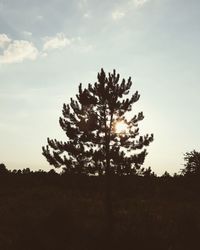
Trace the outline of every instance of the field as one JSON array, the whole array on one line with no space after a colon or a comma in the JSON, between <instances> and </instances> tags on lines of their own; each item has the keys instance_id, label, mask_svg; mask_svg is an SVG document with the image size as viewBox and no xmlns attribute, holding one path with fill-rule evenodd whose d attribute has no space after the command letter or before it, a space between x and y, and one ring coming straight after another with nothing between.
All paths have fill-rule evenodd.
<instances>
[{"instance_id":1,"label":"field","mask_svg":"<svg viewBox=\"0 0 200 250\"><path fill-rule=\"evenodd\" d=\"M145 249L174 250L191 250L200 249L199 237L200 233L200 185L198 179L191 179L182 177L172 178L117 177L112 178L112 197L114 220L112 236L110 244L108 244L107 237L107 223L105 209L105 181L103 177L76 177L42 174L30 174L26 175L14 175L0 176L0 249L5 250L48 250L87 250L122 249L126 250L133 249L141 250Z\"/></svg>"}]
</instances>

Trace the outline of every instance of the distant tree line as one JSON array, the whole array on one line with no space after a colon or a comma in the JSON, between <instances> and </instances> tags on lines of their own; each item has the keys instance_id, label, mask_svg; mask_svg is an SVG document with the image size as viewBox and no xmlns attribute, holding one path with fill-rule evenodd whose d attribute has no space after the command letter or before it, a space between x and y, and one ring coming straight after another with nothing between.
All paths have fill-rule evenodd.
<instances>
[{"instance_id":1,"label":"distant tree line","mask_svg":"<svg viewBox=\"0 0 200 250\"><path fill-rule=\"evenodd\" d=\"M168 178L187 177L192 177L192 176L196 177L200 177L200 152L196 151L197 150L193 150L185 153L183 158L185 163L184 164L184 168L181 169L179 173L175 173L172 177L166 170L161 177L166 179ZM8 174L17 175L43 174L54 175L67 175L69 174L64 171L63 171L58 174L54 169L48 170L50 171L45 171L41 169L37 170L34 171L29 168L20 169L8 170L5 164L1 163L0 164L0 176L5 175L10 175ZM154 171L152 171L151 167L147 167L149 168L141 168L139 172L135 173L136 176L139 176L147 178L154 178L158 177Z\"/></svg>"},{"instance_id":2,"label":"distant tree line","mask_svg":"<svg viewBox=\"0 0 200 250\"><path fill-rule=\"evenodd\" d=\"M1 163L0 166L0 176L3 175L26 175L41 174L58 175L54 169L48 170L50 171L45 171L41 169L37 170L34 171L29 168L19 169L8 170L6 166L4 165L6 164Z\"/></svg>"}]
</instances>

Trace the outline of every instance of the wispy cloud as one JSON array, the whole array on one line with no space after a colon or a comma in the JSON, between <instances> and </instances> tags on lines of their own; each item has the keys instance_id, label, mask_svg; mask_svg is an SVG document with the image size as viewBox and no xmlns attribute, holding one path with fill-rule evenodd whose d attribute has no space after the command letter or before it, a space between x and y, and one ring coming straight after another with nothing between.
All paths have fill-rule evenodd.
<instances>
[{"instance_id":1,"label":"wispy cloud","mask_svg":"<svg viewBox=\"0 0 200 250\"><path fill-rule=\"evenodd\" d=\"M118 10L116 10L112 12L112 19L116 21L116 20L120 20L121 19L125 16L125 12Z\"/></svg>"},{"instance_id":2,"label":"wispy cloud","mask_svg":"<svg viewBox=\"0 0 200 250\"><path fill-rule=\"evenodd\" d=\"M117 8L113 9L113 11L111 13L112 18L114 21L118 21L122 19L126 16L128 16L131 12L132 14L133 8L140 8L147 4L147 3L151 1L152 0L132 0L130 1L125 1L120 4L118 4Z\"/></svg>"},{"instance_id":3,"label":"wispy cloud","mask_svg":"<svg viewBox=\"0 0 200 250\"><path fill-rule=\"evenodd\" d=\"M43 50L46 51L50 50L63 48L67 46L68 45L72 44L71 43L70 39L67 38L64 33L57 33L56 36L52 37L46 37L44 38L45 42L43 46Z\"/></svg>"},{"instance_id":4,"label":"wispy cloud","mask_svg":"<svg viewBox=\"0 0 200 250\"><path fill-rule=\"evenodd\" d=\"M44 19L44 16L40 15L38 15L37 17L36 15L36 20L40 21Z\"/></svg>"},{"instance_id":5,"label":"wispy cloud","mask_svg":"<svg viewBox=\"0 0 200 250\"><path fill-rule=\"evenodd\" d=\"M91 16L89 12L87 12L83 14L83 17L87 19L89 19Z\"/></svg>"},{"instance_id":6,"label":"wispy cloud","mask_svg":"<svg viewBox=\"0 0 200 250\"><path fill-rule=\"evenodd\" d=\"M86 0L79 0L78 3L78 7L81 9L87 8L85 7L88 5L88 1Z\"/></svg>"},{"instance_id":7,"label":"wispy cloud","mask_svg":"<svg viewBox=\"0 0 200 250\"><path fill-rule=\"evenodd\" d=\"M32 36L32 32L27 31L23 31L22 33L24 36L31 37Z\"/></svg>"},{"instance_id":8,"label":"wispy cloud","mask_svg":"<svg viewBox=\"0 0 200 250\"><path fill-rule=\"evenodd\" d=\"M136 7L141 7L148 2L150 1L148 0L134 0L134 3Z\"/></svg>"},{"instance_id":9,"label":"wispy cloud","mask_svg":"<svg viewBox=\"0 0 200 250\"><path fill-rule=\"evenodd\" d=\"M27 59L30 60L35 60L38 56L39 53L36 47L30 42L23 40L15 40L11 42L10 43L6 49L4 50L2 55L0 55L0 63L6 64L17 63L21 62Z\"/></svg>"}]
</instances>

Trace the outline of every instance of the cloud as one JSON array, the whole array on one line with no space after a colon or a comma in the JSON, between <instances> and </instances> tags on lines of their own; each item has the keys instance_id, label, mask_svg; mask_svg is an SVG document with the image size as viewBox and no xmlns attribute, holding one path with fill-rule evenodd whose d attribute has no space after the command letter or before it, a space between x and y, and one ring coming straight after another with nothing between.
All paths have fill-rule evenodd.
<instances>
[{"instance_id":1,"label":"cloud","mask_svg":"<svg viewBox=\"0 0 200 250\"><path fill-rule=\"evenodd\" d=\"M137 7L141 7L149 1L150 0L134 0L135 6Z\"/></svg>"},{"instance_id":2,"label":"cloud","mask_svg":"<svg viewBox=\"0 0 200 250\"><path fill-rule=\"evenodd\" d=\"M43 41L42 49L40 51L31 41L25 40L13 40L9 38L6 34L0 34L0 64L6 64L19 63L24 61L25 60L35 60L38 58L44 58L48 56L50 50L51 51L57 49L61 49L71 44L70 48L73 49L83 52L88 52L92 50L94 46L86 44L85 44L80 37L74 38L67 38L64 33L57 33L55 36L51 37L45 37L42 39ZM32 33L27 31L23 31L22 34L28 38L32 38Z\"/></svg>"},{"instance_id":3,"label":"cloud","mask_svg":"<svg viewBox=\"0 0 200 250\"><path fill-rule=\"evenodd\" d=\"M57 33L55 37L48 37L44 38L45 42L43 46L43 50L46 51L56 49L62 48L66 47L66 46L71 44L71 43L70 39L67 38L64 33Z\"/></svg>"},{"instance_id":4,"label":"cloud","mask_svg":"<svg viewBox=\"0 0 200 250\"><path fill-rule=\"evenodd\" d=\"M5 34L0 34L0 48L5 48L11 41L11 39Z\"/></svg>"},{"instance_id":5,"label":"cloud","mask_svg":"<svg viewBox=\"0 0 200 250\"><path fill-rule=\"evenodd\" d=\"M114 21L118 21L125 17L127 15L131 13L132 13L133 7L134 9L136 8L140 8L144 6L146 4L152 0L129 0L131 1L127 1L122 3L118 5L118 7L113 10L111 14Z\"/></svg>"},{"instance_id":6,"label":"cloud","mask_svg":"<svg viewBox=\"0 0 200 250\"><path fill-rule=\"evenodd\" d=\"M87 19L89 19L91 17L90 13L87 12L83 14L83 17Z\"/></svg>"},{"instance_id":7,"label":"cloud","mask_svg":"<svg viewBox=\"0 0 200 250\"><path fill-rule=\"evenodd\" d=\"M125 13L119 10L116 10L112 12L112 18L113 20L117 20L122 19L125 15Z\"/></svg>"},{"instance_id":8,"label":"cloud","mask_svg":"<svg viewBox=\"0 0 200 250\"><path fill-rule=\"evenodd\" d=\"M15 40L11 42L5 50L4 50L2 55L0 55L0 63L6 64L17 63L21 62L27 59L30 60L34 60L38 57L39 53L36 47L30 42L23 40Z\"/></svg>"},{"instance_id":9,"label":"cloud","mask_svg":"<svg viewBox=\"0 0 200 250\"><path fill-rule=\"evenodd\" d=\"M36 15L36 20L40 21L44 19L44 16L40 15L38 15L37 17Z\"/></svg>"},{"instance_id":10,"label":"cloud","mask_svg":"<svg viewBox=\"0 0 200 250\"><path fill-rule=\"evenodd\" d=\"M87 6L88 2L87 0L82 0L78 1L78 7L81 9L83 9Z\"/></svg>"},{"instance_id":11,"label":"cloud","mask_svg":"<svg viewBox=\"0 0 200 250\"><path fill-rule=\"evenodd\" d=\"M28 37L32 36L32 33L28 31L23 31L23 33L22 31L23 35Z\"/></svg>"}]
</instances>

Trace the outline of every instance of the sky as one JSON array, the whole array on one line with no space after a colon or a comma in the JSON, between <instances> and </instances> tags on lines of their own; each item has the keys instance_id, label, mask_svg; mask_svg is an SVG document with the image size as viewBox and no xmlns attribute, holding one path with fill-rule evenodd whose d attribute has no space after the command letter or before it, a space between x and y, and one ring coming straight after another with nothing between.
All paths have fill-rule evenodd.
<instances>
[{"instance_id":1,"label":"sky","mask_svg":"<svg viewBox=\"0 0 200 250\"><path fill-rule=\"evenodd\" d=\"M133 115L143 110L145 118L139 125L141 134L154 133L155 140L148 148L148 154L143 167L151 167L154 172L160 175L167 171L171 174L178 172L184 167L183 154L194 149L200 150L200 97L199 67L200 63L200 0L111 0L107 1L85 0L68 1L64 0L0 0L0 162L4 163L8 169L20 169L28 167L34 170L40 169L47 170L51 168L42 154L41 147L47 144L47 137L59 139L64 139L64 133L61 129L58 122L63 103L69 103L70 97L75 97L80 81L85 87L89 82L94 83L98 72L103 68L107 72L111 72L114 68L124 78L132 77L133 83L131 94L138 90L141 96L139 101L133 106Z\"/></svg>"}]
</instances>

